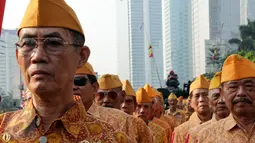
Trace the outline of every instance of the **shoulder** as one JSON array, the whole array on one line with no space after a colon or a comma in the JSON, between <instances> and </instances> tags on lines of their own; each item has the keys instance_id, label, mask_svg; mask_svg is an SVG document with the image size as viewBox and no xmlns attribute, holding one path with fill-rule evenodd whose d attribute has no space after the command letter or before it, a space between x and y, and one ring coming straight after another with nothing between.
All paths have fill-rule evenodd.
<instances>
[{"instance_id":1,"label":"shoulder","mask_svg":"<svg viewBox=\"0 0 255 143\"><path fill-rule=\"evenodd\" d=\"M207 138L209 137L216 138L224 131L224 126L227 120L228 119L223 119L221 120L216 122L212 122L212 123L199 130L198 129L198 134L197 139L198 137L199 142L201 142Z\"/></svg>"},{"instance_id":2,"label":"shoulder","mask_svg":"<svg viewBox=\"0 0 255 143\"><path fill-rule=\"evenodd\" d=\"M211 124L213 122L209 121L207 122L206 122L200 125L193 127L191 129L190 128L188 132L190 136L192 136L196 137L197 136L199 131L205 128Z\"/></svg>"},{"instance_id":3,"label":"shoulder","mask_svg":"<svg viewBox=\"0 0 255 143\"><path fill-rule=\"evenodd\" d=\"M101 139L99 140L121 143L126 143L130 141L130 139L127 135L127 134L118 130L115 130L112 126L107 123L95 118L96 117L90 116L92 115L88 115L87 114L86 119L83 125L83 131L81 131L81 133L85 134L85 131L88 131L89 136L93 138L94 139Z\"/></svg>"}]
</instances>

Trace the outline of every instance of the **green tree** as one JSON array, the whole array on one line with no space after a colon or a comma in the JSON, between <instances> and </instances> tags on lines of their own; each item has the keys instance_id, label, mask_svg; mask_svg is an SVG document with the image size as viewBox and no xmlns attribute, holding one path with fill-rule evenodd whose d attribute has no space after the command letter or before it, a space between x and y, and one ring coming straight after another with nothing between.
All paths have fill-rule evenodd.
<instances>
[{"instance_id":1,"label":"green tree","mask_svg":"<svg viewBox=\"0 0 255 143\"><path fill-rule=\"evenodd\" d=\"M255 51L247 51L247 52L243 50L239 52L238 53L238 54L250 60L255 63Z\"/></svg>"},{"instance_id":2,"label":"green tree","mask_svg":"<svg viewBox=\"0 0 255 143\"><path fill-rule=\"evenodd\" d=\"M230 45L231 44L237 44L238 46L238 51L254 51L255 49L255 42L254 44L255 36L255 21L248 20L248 24L247 25L243 25L239 26L239 28L241 39L233 38L228 41Z\"/></svg>"}]
</instances>

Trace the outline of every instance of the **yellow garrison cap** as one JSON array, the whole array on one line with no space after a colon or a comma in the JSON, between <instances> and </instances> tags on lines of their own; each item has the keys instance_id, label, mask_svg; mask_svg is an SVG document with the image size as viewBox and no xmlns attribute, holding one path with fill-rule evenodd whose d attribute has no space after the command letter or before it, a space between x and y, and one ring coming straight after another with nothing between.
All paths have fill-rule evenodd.
<instances>
[{"instance_id":1,"label":"yellow garrison cap","mask_svg":"<svg viewBox=\"0 0 255 143\"><path fill-rule=\"evenodd\" d=\"M229 81L242 79L251 77L255 77L255 63L241 56L236 54L232 54L226 59L223 65L222 72L221 83L223 83Z\"/></svg>"},{"instance_id":2,"label":"yellow garrison cap","mask_svg":"<svg viewBox=\"0 0 255 143\"><path fill-rule=\"evenodd\" d=\"M115 88L122 87L122 84L118 76L118 75L109 74L105 74L101 76L98 80L99 85L99 89L106 90L112 89Z\"/></svg>"},{"instance_id":3,"label":"yellow garrison cap","mask_svg":"<svg viewBox=\"0 0 255 143\"><path fill-rule=\"evenodd\" d=\"M148 94L149 97L153 97L153 92L152 88L149 84L145 84L144 88Z\"/></svg>"},{"instance_id":4,"label":"yellow garrison cap","mask_svg":"<svg viewBox=\"0 0 255 143\"><path fill-rule=\"evenodd\" d=\"M64 0L30 0L30 2L27 7L26 11L22 20L19 28L18 29L18 33L22 28L35 27L57 27L70 29L76 31L80 33L85 37L80 23L73 9L69 6L67 4Z\"/></svg>"},{"instance_id":5,"label":"yellow garrison cap","mask_svg":"<svg viewBox=\"0 0 255 143\"><path fill-rule=\"evenodd\" d=\"M207 78L206 78L202 75L201 75L197 77L193 83L192 81L192 84L190 86L190 93L195 89L208 89L209 87L209 82Z\"/></svg>"},{"instance_id":6,"label":"yellow garrison cap","mask_svg":"<svg viewBox=\"0 0 255 143\"><path fill-rule=\"evenodd\" d=\"M176 99L177 101L177 96L173 93L171 93L168 97L168 99Z\"/></svg>"},{"instance_id":7,"label":"yellow garrison cap","mask_svg":"<svg viewBox=\"0 0 255 143\"><path fill-rule=\"evenodd\" d=\"M96 75L91 64L87 62L87 63L84 64L84 66L78 69L77 69L75 74L86 74L96 76Z\"/></svg>"},{"instance_id":8,"label":"yellow garrison cap","mask_svg":"<svg viewBox=\"0 0 255 143\"><path fill-rule=\"evenodd\" d=\"M215 89L220 87L221 83L221 72L217 72L211 80L210 83L209 90Z\"/></svg>"},{"instance_id":9,"label":"yellow garrison cap","mask_svg":"<svg viewBox=\"0 0 255 143\"><path fill-rule=\"evenodd\" d=\"M139 88L136 92L136 99L137 103L151 103L152 102L152 98L149 97L148 94L144 88Z\"/></svg>"},{"instance_id":10,"label":"yellow garrison cap","mask_svg":"<svg viewBox=\"0 0 255 143\"><path fill-rule=\"evenodd\" d=\"M130 83L129 80L125 80L121 83L123 84L122 89L123 90L125 91L127 96L136 96L135 92Z\"/></svg>"},{"instance_id":11,"label":"yellow garrison cap","mask_svg":"<svg viewBox=\"0 0 255 143\"><path fill-rule=\"evenodd\" d=\"M152 90L152 94L153 92L152 97L159 97L163 96L161 92L160 92L156 89L152 87L151 86Z\"/></svg>"}]
</instances>

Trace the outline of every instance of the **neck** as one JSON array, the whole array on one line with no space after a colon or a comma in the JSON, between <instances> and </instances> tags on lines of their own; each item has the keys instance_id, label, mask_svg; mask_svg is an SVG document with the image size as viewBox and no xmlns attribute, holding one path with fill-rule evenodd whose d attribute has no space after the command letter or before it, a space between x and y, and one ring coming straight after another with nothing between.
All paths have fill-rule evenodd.
<instances>
[{"instance_id":1,"label":"neck","mask_svg":"<svg viewBox=\"0 0 255 143\"><path fill-rule=\"evenodd\" d=\"M42 127L45 132L49 129L51 124L57 119L62 117L68 109L69 109L73 106L75 102L72 95L72 89L70 92L66 91L62 92L54 93L48 96L50 100L43 100L37 95L33 96L32 101L33 99L33 104L37 113L41 118L43 123L42 126Z\"/></svg>"},{"instance_id":2,"label":"neck","mask_svg":"<svg viewBox=\"0 0 255 143\"><path fill-rule=\"evenodd\" d=\"M170 112L173 113L176 111L176 108L170 108Z\"/></svg>"},{"instance_id":3,"label":"neck","mask_svg":"<svg viewBox=\"0 0 255 143\"><path fill-rule=\"evenodd\" d=\"M204 114L206 115L198 114L197 114L199 118L202 122L203 123L210 120L212 118L212 114L211 113L209 114Z\"/></svg>"},{"instance_id":4,"label":"neck","mask_svg":"<svg viewBox=\"0 0 255 143\"><path fill-rule=\"evenodd\" d=\"M254 114L249 114L248 116L248 114L245 116L237 116L233 115L234 119L237 121L238 125L240 125L246 132L251 133L254 127L255 123L255 121Z\"/></svg>"},{"instance_id":5,"label":"neck","mask_svg":"<svg viewBox=\"0 0 255 143\"><path fill-rule=\"evenodd\" d=\"M87 112L92 105L93 103L93 100L90 101L85 103L83 103L85 107L85 108Z\"/></svg>"}]
</instances>

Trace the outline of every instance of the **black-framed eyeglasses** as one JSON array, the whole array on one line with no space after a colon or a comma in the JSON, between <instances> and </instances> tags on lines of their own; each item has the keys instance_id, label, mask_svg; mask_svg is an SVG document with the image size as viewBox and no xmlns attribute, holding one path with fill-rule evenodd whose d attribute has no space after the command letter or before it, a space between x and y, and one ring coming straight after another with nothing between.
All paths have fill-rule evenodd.
<instances>
[{"instance_id":1,"label":"black-framed eyeglasses","mask_svg":"<svg viewBox=\"0 0 255 143\"><path fill-rule=\"evenodd\" d=\"M118 92L112 91L106 92L100 91L96 93L96 100L102 100L107 94L109 98L110 97L112 100L116 100L118 96L120 93Z\"/></svg>"},{"instance_id":2,"label":"black-framed eyeglasses","mask_svg":"<svg viewBox=\"0 0 255 143\"><path fill-rule=\"evenodd\" d=\"M77 76L75 77L74 78L74 85L77 86L85 86L88 82L89 80L85 77L81 76Z\"/></svg>"},{"instance_id":3,"label":"black-framed eyeglasses","mask_svg":"<svg viewBox=\"0 0 255 143\"><path fill-rule=\"evenodd\" d=\"M35 53L35 49L38 47L39 43L38 41L41 41L42 44L46 53L54 55L60 54L64 51L65 47L65 46L69 46L71 45L79 47L81 47L82 46L77 44L71 43L69 43L60 38L54 37L49 37L47 38L24 38L19 41L15 44L17 47L18 52L25 56L27 55L31 55L34 51Z\"/></svg>"}]
</instances>

